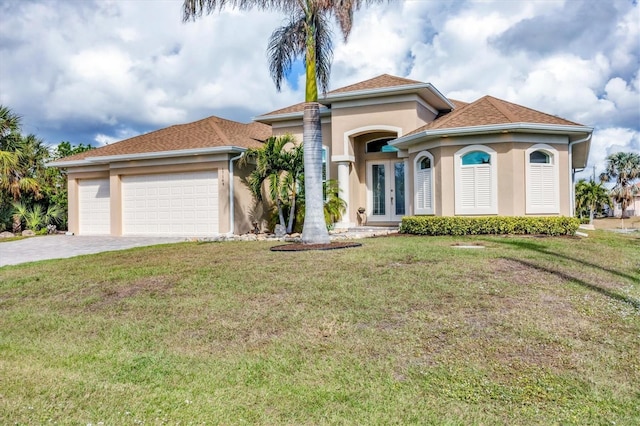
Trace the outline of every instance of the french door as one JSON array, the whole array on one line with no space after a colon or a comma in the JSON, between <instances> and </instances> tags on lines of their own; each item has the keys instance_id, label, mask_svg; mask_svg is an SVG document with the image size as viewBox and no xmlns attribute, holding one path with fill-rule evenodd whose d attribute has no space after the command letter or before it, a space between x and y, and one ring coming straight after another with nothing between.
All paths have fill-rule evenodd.
<instances>
[{"instance_id":1,"label":"french door","mask_svg":"<svg viewBox=\"0 0 640 426\"><path fill-rule=\"evenodd\" d=\"M405 180L405 165L403 160L382 160L367 162L367 189L368 197L367 220L371 222L398 222L406 213Z\"/></svg>"}]
</instances>

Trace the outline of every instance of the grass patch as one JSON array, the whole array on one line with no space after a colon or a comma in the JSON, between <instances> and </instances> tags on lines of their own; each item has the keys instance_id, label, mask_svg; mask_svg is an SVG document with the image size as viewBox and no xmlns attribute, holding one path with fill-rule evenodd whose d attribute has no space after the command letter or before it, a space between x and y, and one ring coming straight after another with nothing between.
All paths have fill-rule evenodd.
<instances>
[{"instance_id":1,"label":"grass patch","mask_svg":"<svg viewBox=\"0 0 640 426\"><path fill-rule=\"evenodd\" d=\"M209 424L384 424L395 423L474 424L639 424L640 413L640 238L596 230L588 239L517 237L429 237L399 236L362 240L364 246L348 250L275 253L268 242L187 243L143 248L0 268L0 423ZM454 245L483 245L485 250L459 250Z\"/></svg>"}]
</instances>

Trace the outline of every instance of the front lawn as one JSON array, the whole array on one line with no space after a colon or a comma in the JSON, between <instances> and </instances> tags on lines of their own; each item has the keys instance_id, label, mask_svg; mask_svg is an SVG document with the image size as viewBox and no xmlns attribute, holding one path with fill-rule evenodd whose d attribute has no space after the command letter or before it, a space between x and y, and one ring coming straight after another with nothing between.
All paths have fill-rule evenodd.
<instances>
[{"instance_id":1,"label":"front lawn","mask_svg":"<svg viewBox=\"0 0 640 426\"><path fill-rule=\"evenodd\" d=\"M595 231L587 238L485 237L431 237L399 236L361 240L363 247L332 251L270 252L270 242L183 243L0 268L0 424L226 424L640 424L640 237ZM458 247L484 245L482 250Z\"/></svg>"}]
</instances>

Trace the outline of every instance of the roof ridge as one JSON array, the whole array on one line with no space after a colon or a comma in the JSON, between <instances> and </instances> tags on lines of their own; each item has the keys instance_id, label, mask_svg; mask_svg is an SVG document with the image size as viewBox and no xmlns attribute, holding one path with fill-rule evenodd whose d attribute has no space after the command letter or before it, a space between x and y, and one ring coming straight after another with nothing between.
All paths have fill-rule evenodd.
<instances>
[{"instance_id":1,"label":"roof ridge","mask_svg":"<svg viewBox=\"0 0 640 426\"><path fill-rule=\"evenodd\" d=\"M221 117L212 116L208 118L208 124L212 127L215 132L227 145L231 145L230 141L226 134L220 127L218 123L220 120L225 120L223 119L219 118ZM224 121L229 121L231 120L226 120ZM242 124L244 123L239 123Z\"/></svg>"},{"instance_id":2,"label":"roof ridge","mask_svg":"<svg viewBox=\"0 0 640 426\"><path fill-rule=\"evenodd\" d=\"M432 122L427 124L425 127L432 123L439 125L441 124L445 124L450 121L454 119L461 114L467 109L473 105L477 102L482 98L477 100L470 103L467 103L459 108L455 108L450 112L436 120Z\"/></svg>"},{"instance_id":3,"label":"roof ridge","mask_svg":"<svg viewBox=\"0 0 640 426\"><path fill-rule=\"evenodd\" d=\"M485 95L482 99L485 99L511 122L520 122L519 118L505 107L504 102L507 102L489 95Z\"/></svg>"}]
</instances>

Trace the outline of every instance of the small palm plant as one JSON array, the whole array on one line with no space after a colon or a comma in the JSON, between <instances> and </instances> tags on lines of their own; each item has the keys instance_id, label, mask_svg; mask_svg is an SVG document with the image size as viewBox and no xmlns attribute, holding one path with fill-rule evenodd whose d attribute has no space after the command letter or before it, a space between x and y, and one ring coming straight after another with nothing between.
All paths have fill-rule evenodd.
<instances>
[{"instance_id":1,"label":"small palm plant","mask_svg":"<svg viewBox=\"0 0 640 426\"><path fill-rule=\"evenodd\" d=\"M26 204L19 202L15 202L13 205L14 211L13 216L14 220L14 224L19 224L18 230L14 225L14 232L19 232L24 222L26 229L37 232L55 223L59 223L64 214L63 210L57 205L50 205L45 211L41 204L34 204L30 209Z\"/></svg>"}]
</instances>

